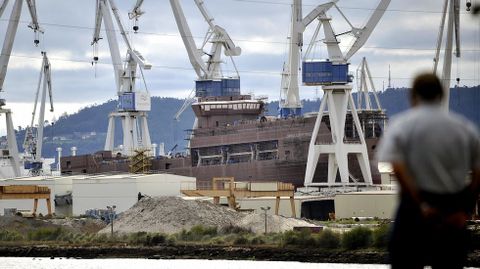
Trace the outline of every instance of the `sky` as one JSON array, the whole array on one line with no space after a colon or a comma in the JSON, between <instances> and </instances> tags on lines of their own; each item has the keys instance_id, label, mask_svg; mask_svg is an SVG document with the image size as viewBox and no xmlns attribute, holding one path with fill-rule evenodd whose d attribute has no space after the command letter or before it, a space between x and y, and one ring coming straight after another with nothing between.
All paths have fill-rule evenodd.
<instances>
[{"instance_id":1,"label":"sky","mask_svg":"<svg viewBox=\"0 0 480 269\"><path fill-rule=\"evenodd\" d=\"M14 126L24 126L29 125L41 62L41 50L47 51L51 64L55 113L46 113L46 119L50 120L64 113L74 113L83 107L104 102L116 98L115 82L106 38L99 43L99 63L92 67L92 41L95 11L95 0L37 0L37 10L40 24L45 31L37 48L33 44L33 33L27 26L31 20L25 3L10 61L3 92L0 97L7 100L7 108L12 109ZM268 96L270 100L279 100L282 67L287 58L291 0L205 0L205 4L216 23L226 29L236 45L242 47L242 55L234 59L241 77L242 92ZM381 91L388 83L388 70L391 66L392 87L408 87L416 73L432 70L433 60L441 17L442 0L392 0L388 9L364 47L351 58L350 71L355 72L362 58L366 57L373 77L376 89ZM144 71L147 89L154 96L186 98L194 86L196 75L191 66L183 44L168 0L145 0L142 8L145 12L138 22L140 29L138 33L129 35L135 48L153 65L153 69ZM472 86L480 84L480 18L473 17L465 8L465 0L461 0L461 38L462 58L453 61L452 78L460 77L462 85ZM338 5L353 24L359 27L363 26L377 5L377 0L339 0ZM192 33L198 43L202 41L208 27L193 1L181 0ZM127 14L135 1L116 1L125 27L132 30L132 22L128 20ZM328 14L333 18L332 24L337 33L348 31L348 26L338 12L334 10ZM300 96L304 99L313 99L322 96L321 90L315 87L300 86ZM0 41L3 40L14 0L8 6L0 20ZM304 15L325 1L303 0ZM326 58L325 47L319 44L313 54L317 58ZM312 24L307 28L303 43L309 44L312 33L316 26ZM233 74L233 64L227 59L223 67L225 75ZM350 39L340 36L341 47L345 49L350 45ZM125 55L126 49L118 34L121 54ZM4 133L4 126L0 124L0 133ZM480 4L480 0L472 0L474 4ZM144 89L143 83L138 86Z\"/></svg>"}]
</instances>

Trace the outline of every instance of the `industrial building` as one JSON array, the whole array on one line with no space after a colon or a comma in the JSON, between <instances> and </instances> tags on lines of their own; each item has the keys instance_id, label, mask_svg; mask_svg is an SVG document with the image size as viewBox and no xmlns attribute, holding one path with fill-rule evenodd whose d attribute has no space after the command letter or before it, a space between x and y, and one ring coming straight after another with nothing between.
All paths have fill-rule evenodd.
<instances>
[{"instance_id":1,"label":"industrial building","mask_svg":"<svg viewBox=\"0 0 480 269\"><path fill-rule=\"evenodd\" d=\"M84 214L86 210L97 208L103 209L109 206L115 205L117 212L122 212L128 209L138 201L138 194L149 196L180 196L180 190L183 184L195 184L195 178L168 174L150 174L146 175L140 174L118 174L116 175L99 175L83 176L83 178L75 177L72 182L73 215L79 215Z\"/></svg>"},{"instance_id":2,"label":"industrial building","mask_svg":"<svg viewBox=\"0 0 480 269\"><path fill-rule=\"evenodd\" d=\"M0 186L23 185L47 186L51 191L51 201L55 201L53 211L56 215L76 216L84 214L87 209L103 209L107 206L116 205L117 212L125 211L137 202L139 193L146 196L180 196L181 185L195 184L195 178L168 174L106 174L104 175L86 175L68 176L48 177L44 176L4 179L0 179ZM19 210L33 210L33 200L0 200L0 214L4 213L5 209L13 208ZM46 205L43 201L39 201L39 205L37 213L47 215L47 209Z\"/></svg>"}]
</instances>

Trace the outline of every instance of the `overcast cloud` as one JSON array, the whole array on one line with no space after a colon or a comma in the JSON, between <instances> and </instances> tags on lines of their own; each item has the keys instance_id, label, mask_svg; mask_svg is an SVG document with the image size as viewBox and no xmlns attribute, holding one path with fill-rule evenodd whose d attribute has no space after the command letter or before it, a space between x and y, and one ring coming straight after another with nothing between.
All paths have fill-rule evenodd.
<instances>
[{"instance_id":1,"label":"overcast cloud","mask_svg":"<svg viewBox=\"0 0 480 269\"><path fill-rule=\"evenodd\" d=\"M57 105L56 116L64 112L72 113L89 104L105 102L116 97L113 73L106 39L100 42L100 61L94 68L91 64L92 50L90 45L94 22L95 0L38 0L37 5L40 22L45 31L39 47L33 47L33 32L26 27L30 19L25 5L17 35L2 96L14 113L14 125L26 125L28 121L36 85L41 62L40 50L47 50L52 66L54 100ZM217 23L227 30L238 46L242 47L242 56L235 58L242 80L242 92L269 96L270 100L278 100L282 66L287 56L287 38L290 20L290 1L240 0L205 0L207 7ZM351 71L355 70L362 57L367 57L377 89L381 89L388 76L388 65L391 65L393 85L397 87L409 86L412 76L422 70L431 70L441 14L442 0L392 0L388 10L364 47L351 60ZM152 95L185 98L192 89L196 75L191 67L177 28L168 0L145 0L143 8L146 12L139 20L140 32L131 35L134 45L153 66L152 70L145 71L147 86ZM460 76L462 85L480 85L480 19L474 18L466 11L462 0L461 13L462 60L454 60L452 77ZM339 5L355 26L363 26L378 2L371 0L342 0ZM194 36L201 42L206 30L206 24L191 0L183 0L182 4ZM126 28L131 29L131 24L126 15L135 1L117 1ZM335 31L340 32L348 29L346 24L336 11L331 11ZM10 3L0 21L0 33L4 34L14 0ZM311 87L301 87L301 98L316 98L319 91ZM304 14L325 1L304 0ZM315 25L311 25L304 37L307 45ZM327 58L323 47L314 53L321 58ZM348 39L341 38L343 48L350 44ZM232 64L228 61L224 70L233 70ZM126 50L118 36L122 55Z\"/></svg>"}]
</instances>

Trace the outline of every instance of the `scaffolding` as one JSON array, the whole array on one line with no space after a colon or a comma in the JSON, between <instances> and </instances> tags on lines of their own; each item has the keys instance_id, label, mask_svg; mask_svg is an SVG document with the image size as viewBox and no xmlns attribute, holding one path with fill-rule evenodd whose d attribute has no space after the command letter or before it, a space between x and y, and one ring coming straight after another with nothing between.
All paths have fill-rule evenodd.
<instances>
[{"instance_id":1,"label":"scaffolding","mask_svg":"<svg viewBox=\"0 0 480 269\"><path fill-rule=\"evenodd\" d=\"M137 149L133 152L136 153L131 157L130 158L130 163L129 167L131 173L139 174L140 173L148 173L151 169L151 159L148 153L151 150L147 149Z\"/></svg>"}]
</instances>

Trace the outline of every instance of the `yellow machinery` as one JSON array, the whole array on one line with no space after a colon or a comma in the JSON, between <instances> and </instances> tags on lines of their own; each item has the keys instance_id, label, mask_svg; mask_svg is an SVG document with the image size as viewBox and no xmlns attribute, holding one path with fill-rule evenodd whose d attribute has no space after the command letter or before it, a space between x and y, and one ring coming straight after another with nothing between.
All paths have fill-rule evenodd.
<instances>
[{"instance_id":1,"label":"yellow machinery","mask_svg":"<svg viewBox=\"0 0 480 269\"><path fill-rule=\"evenodd\" d=\"M275 214L278 215L280 202L280 197L289 197L291 205L292 217L296 216L295 212L294 193L294 187L291 183L275 182L234 182L234 177L217 177L212 179L211 185L206 187L197 186L195 190L181 190L182 194L193 197L212 197L215 204L219 204L220 197L226 197L228 202L229 207L237 210L239 209L236 202L237 198L276 197Z\"/></svg>"}]
</instances>

